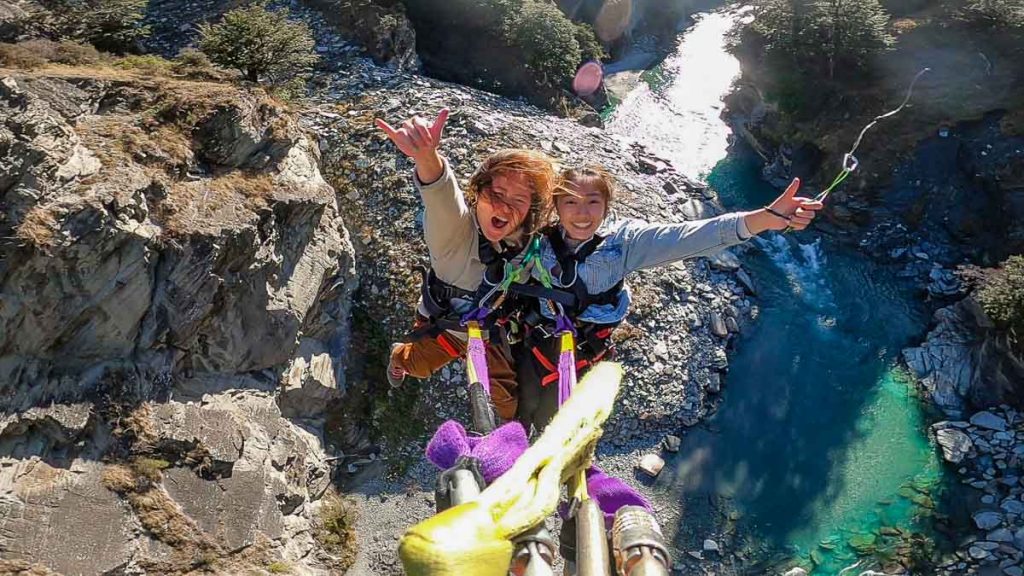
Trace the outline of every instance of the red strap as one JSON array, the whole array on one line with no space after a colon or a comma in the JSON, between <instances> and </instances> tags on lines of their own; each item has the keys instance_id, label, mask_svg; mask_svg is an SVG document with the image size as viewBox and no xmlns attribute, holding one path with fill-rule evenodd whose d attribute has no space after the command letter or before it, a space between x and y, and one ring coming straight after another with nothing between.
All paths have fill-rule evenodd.
<instances>
[{"instance_id":1,"label":"red strap","mask_svg":"<svg viewBox=\"0 0 1024 576\"><path fill-rule=\"evenodd\" d=\"M444 333L440 333L436 339L440 346L453 358L458 358L462 356L455 347L448 341L447 337Z\"/></svg>"},{"instance_id":2,"label":"red strap","mask_svg":"<svg viewBox=\"0 0 1024 576\"><path fill-rule=\"evenodd\" d=\"M532 352L537 359L549 373L541 379L541 385L546 386L558 380L559 376L556 366L541 353L537 347L533 347ZM576 362L576 368L577 372L600 361L607 353L610 349L605 349L591 360L581 359Z\"/></svg>"},{"instance_id":3,"label":"red strap","mask_svg":"<svg viewBox=\"0 0 1024 576\"><path fill-rule=\"evenodd\" d=\"M549 359L545 357L541 351L536 347L532 347L531 352L538 361L549 373L542 378L541 383L542 386L546 386L553 382L557 381L559 376L557 368Z\"/></svg>"},{"instance_id":4,"label":"red strap","mask_svg":"<svg viewBox=\"0 0 1024 576\"><path fill-rule=\"evenodd\" d=\"M553 372L557 372L557 367L548 359L541 352L537 347L533 347L531 351L535 357L541 364L546 370Z\"/></svg>"},{"instance_id":5,"label":"red strap","mask_svg":"<svg viewBox=\"0 0 1024 576\"><path fill-rule=\"evenodd\" d=\"M613 331L613 328L608 327L600 330L595 333L596 336L601 339L605 339L609 337Z\"/></svg>"}]
</instances>

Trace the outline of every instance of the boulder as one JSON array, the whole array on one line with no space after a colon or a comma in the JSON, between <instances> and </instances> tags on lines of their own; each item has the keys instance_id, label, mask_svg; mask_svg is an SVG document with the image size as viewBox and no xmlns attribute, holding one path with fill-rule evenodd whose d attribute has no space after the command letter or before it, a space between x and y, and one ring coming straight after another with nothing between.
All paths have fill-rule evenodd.
<instances>
[{"instance_id":1,"label":"boulder","mask_svg":"<svg viewBox=\"0 0 1024 576\"><path fill-rule=\"evenodd\" d=\"M958 430L950 428L936 430L936 440L942 449L944 459L949 462L958 465L973 448L973 443L968 435Z\"/></svg>"},{"instance_id":2,"label":"boulder","mask_svg":"<svg viewBox=\"0 0 1024 576\"><path fill-rule=\"evenodd\" d=\"M978 528L982 530L991 530L999 526L1003 520L1003 515L997 512L989 511L982 511L974 514L972 518Z\"/></svg>"},{"instance_id":3,"label":"boulder","mask_svg":"<svg viewBox=\"0 0 1024 576\"><path fill-rule=\"evenodd\" d=\"M988 411L980 411L971 416L970 423L981 428L990 430L1001 431L1007 430L1007 423L1005 419Z\"/></svg>"}]
</instances>

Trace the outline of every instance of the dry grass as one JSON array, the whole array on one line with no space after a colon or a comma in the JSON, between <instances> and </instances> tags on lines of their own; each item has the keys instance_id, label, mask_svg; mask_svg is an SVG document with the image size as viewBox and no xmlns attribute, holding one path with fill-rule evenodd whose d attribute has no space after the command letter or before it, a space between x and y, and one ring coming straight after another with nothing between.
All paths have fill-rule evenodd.
<instances>
[{"instance_id":1,"label":"dry grass","mask_svg":"<svg viewBox=\"0 0 1024 576\"><path fill-rule=\"evenodd\" d=\"M176 502L168 496L163 489L153 487L140 492L128 492L128 500L143 527L152 534L155 538L172 547L179 548L187 545L196 546L204 539L200 530L179 508Z\"/></svg>"},{"instance_id":2,"label":"dry grass","mask_svg":"<svg viewBox=\"0 0 1024 576\"><path fill-rule=\"evenodd\" d=\"M337 557L336 567L343 572L349 568L354 561L358 549L355 528L358 518L358 514L354 503L341 497L332 491L327 491L323 498L320 511L320 520L316 528L315 535L316 539L328 552Z\"/></svg>"},{"instance_id":3,"label":"dry grass","mask_svg":"<svg viewBox=\"0 0 1024 576\"><path fill-rule=\"evenodd\" d=\"M891 22L890 26L893 33L898 36L912 31L920 25L917 20L910 18L898 18Z\"/></svg>"},{"instance_id":4,"label":"dry grass","mask_svg":"<svg viewBox=\"0 0 1024 576\"><path fill-rule=\"evenodd\" d=\"M176 233L195 231L214 233L223 229L244 225L254 219L256 211L266 206L278 187L271 174L254 174L236 170L208 180L173 183L167 197L158 203L153 213L154 218L169 232Z\"/></svg>"},{"instance_id":5,"label":"dry grass","mask_svg":"<svg viewBox=\"0 0 1024 576\"><path fill-rule=\"evenodd\" d=\"M102 474L101 483L109 490L120 494L124 494L133 491L137 488L137 480L135 475L131 468L118 464L107 465Z\"/></svg>"},{"instance_id":6,"label":"dry grass","mask_svg":"<svg viewBox=\"0 0 1024 576\"><path fill-rule=\"evenodd\" d=\"M59 576L59 573L53 571L41 564L22 560L10 560L0 559L0 574L14 576Z\"/></svg>"},{"instance_id":7,"label":"dry grass","mask_svg":"<svg viewBox=\"0 0 1024 576\"><path fill-rule=\"evenodd\" d=\"M17 238L36 247L45 248L55 246L59 230L59 224L51 207L43 205L37 205L28 211L16 229L15 234Z\"/></svg>"}]
</instances>

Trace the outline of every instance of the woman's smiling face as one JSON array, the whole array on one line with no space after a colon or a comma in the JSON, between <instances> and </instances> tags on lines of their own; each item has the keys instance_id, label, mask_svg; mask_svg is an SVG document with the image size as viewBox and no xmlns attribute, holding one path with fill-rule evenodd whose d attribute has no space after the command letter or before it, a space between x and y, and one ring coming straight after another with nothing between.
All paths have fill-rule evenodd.
<instances>
[{"instance_id":1,"label":"woman's smiling face","mask_svg":"<svg viewBox=\"0 0 1024 576\"><path fill-rule=\"evenodd\" d=\"M479 194L476 205L477 220L484 235L490 242L498 242L518 230L528 215L531 206L533 193L529 180L524 174L499 174L494 177L490 185Z\"/></svg>"},{"instance_id":2,"label":"woman's smiling face","mask_svg":"<svg viewBox=\"0 0 1024 576\"><path fill-rule=\"evenodd\" d=\"M568 237L573 240L584 241L592 237L600 226L605 216L607 209L607 202L603 194L593 182L569 183L570 190L576 195L568 194L556 198L556 208L560 222Z\"/></svg>"}]
</instances>

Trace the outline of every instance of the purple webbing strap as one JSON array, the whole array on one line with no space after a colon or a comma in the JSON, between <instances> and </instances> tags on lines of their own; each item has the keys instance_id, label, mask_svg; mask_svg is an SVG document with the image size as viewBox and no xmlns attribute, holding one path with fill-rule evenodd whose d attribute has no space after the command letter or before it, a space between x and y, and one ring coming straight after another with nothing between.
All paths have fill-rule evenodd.
<instances>
[{"instance_id":1,"label":"purple webbing strap","mask_svg":"<svg viewBox=\"0 0 1024 576\"><path fill-rule=\"evenodd\" d=\"M465 327L469 322L474 321L482 324L491 311L486 307L479 307L463 315L460 320L461 324Z\"/></svg>"},{"instance_id":2,"label":"purple webbing strap","mask_svg":"<svg viewBox=\"0 0 1024 576\"><path fill-rule=\"evenodd\" d=\"M471 363L471 369L477 380L481 383L486 394L490 397L490 388L489 375L486 357L485 345L482 339L479 337L470 336L467 347L467 361Z\"/></svg>"}]
</instances>

